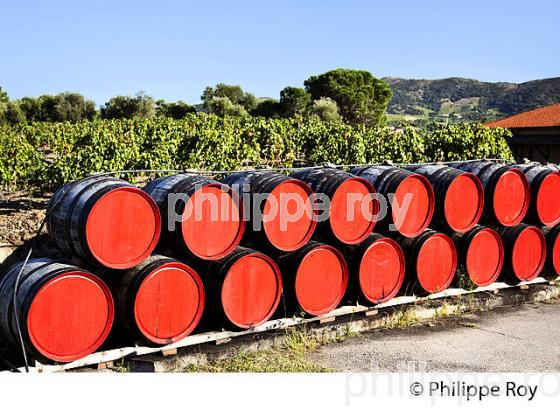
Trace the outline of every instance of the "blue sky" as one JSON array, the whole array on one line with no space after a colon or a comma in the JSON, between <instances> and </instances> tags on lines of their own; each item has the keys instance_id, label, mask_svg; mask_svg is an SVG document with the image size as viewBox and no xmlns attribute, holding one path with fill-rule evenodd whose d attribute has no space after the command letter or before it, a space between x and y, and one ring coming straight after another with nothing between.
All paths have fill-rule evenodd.
<instances>
[{"instance_id":1,"label":"blue sky","mask_svg":"<svg viewBox=\"0 0 560 410\"><path fill-rule=\"evenodd\" d=\"M14 98L66 91L77 91L101 104L115 94L131 95L142 89L153 97L197 103L204 87L221 82L239 85L258 96L278 97L280 89L288 85L300 86L311 75L339 67L366 69L378 77L435 78L458 76L490 81L523 81L560 75L560 4L557 0L507 1L405 1L397 0L375 1L290 0L276 1L182 1L178 0L136 1L0 1L0 85Z\"/></svg>"}]
</instances>

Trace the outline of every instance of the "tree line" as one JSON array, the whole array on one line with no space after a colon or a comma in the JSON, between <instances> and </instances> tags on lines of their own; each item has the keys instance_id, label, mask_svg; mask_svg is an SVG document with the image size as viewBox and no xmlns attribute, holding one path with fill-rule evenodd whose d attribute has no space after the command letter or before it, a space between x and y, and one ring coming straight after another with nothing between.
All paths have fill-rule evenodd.
<instances>
[{"instance_id":1,"label":"tree line","mask_svg":"<svg viewBox=\"0 0 560 410\"><path fill-rule=\"evenodd\" d=\"M195 106L182 101L170 102L163 100L157 100L141 91L134 96L115 96L98 108L94 102L75 92L66 92L55 95L43 95L37 98L25 97L15 100L10 100L6 92L0 88L0 123L11 124L20 124L36 122L76 122L99 119L144 118L155 118L159 117L181 119L192 113L199 111L223 117L227 116L279 118L315 117L323 121L356 125L377 126L386 124L385 112L392 95L391 89L385 81L375 78L369 71L345 69L338 69L309 77L302 87L289 86L282 89L278 99L270 98L259 98L238 86L220 83L212 87L206 87L201 96L202 104Z\"/></svg>"}]
</instances>

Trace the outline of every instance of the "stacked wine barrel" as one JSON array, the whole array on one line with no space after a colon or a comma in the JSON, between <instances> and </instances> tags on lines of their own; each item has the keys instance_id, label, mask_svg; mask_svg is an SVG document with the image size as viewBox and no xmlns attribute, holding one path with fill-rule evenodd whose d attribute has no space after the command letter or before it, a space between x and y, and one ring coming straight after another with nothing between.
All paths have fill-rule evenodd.
<instances>
[{"instance_id":1,"label":"stacked wine barrel","mask_svg":"<svg viewBox=\"0 0 560 410\"><path fill-rule=\"evenodd\" d=\"M32 357L60 362L77 360L104 345L129 345L133 343L163 345L176 342L195 332L224 329L248 329L257 327L274 317L321 316L344 304L378 305L400 294L421 295L443 291L452 284L484 287L498 280L514 285L540 276L560 274L560 172L554 166L535 164L506 165L482 160L438 165L429 164L400 167L385 165L361 166L348 169L321 167L302 169L288 175L263 169L231 173L219 181L191 173L157 178L141 189L119 179L101 175L63 185L53 196L47 210L47 229L60 254L60 260L35 259L12 266L0 279L0 340L18 348L21 342Z\"/></svg>"}]
</instances>

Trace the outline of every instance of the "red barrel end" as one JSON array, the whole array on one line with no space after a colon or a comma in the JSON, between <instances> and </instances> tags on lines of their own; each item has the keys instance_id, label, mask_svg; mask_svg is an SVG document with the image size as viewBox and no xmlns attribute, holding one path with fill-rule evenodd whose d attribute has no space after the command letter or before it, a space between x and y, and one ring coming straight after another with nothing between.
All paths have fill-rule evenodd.
<instances>
[{"instance_id":1,"label":"red barrel end","mask_svg":"<svg viewBox=\"0 0 560 410\"><path fill-rule=\"evenodd\" d=\"M171 262L160 266L149 274L142 282L135 297L134 308L134 315L138 328L147 339L157 344L166 344L175 342L189 335L195 329L201 318L204 309L205 297L202 281L196 272L186 265L176 262Z\"/></svg>"},{"instance_id":2,"label":"red barrel end","mask_svg":"<svg viewBox=\"0 0 560 410\"><path fill-rule=\"evenodd\" d=\"M399 210L407 202L407 198L410 200L408 208L400 211L405 211L403 215L399 215L395 206L393 206L392 214L396 229L405 237L415 237L425 230L430 223L433 215L435 202L433 189L429 181L422 175L416 174L407 177L401 182L395 192L393 202L397 202Z\"/></svg>"},{"instance_id":3,"label":"red barrel end","mask_svg":"<svg viewBox=\"0 0 560 410\"><path fill-rule=\"evenodd\" d=\"M446 220L449 225L454 231L462 233L466 232L473 228L477 223L482 215L484 204L484 192L482 184L476 176L468 173L465 173L456 177L451 183L445 195L444 204L444 212Z\"/></svg>"},{"instance_id":4,"label":"red barrel end","mask_svg":"<svg viewBox=\"0 0 560 410\"><path fill-rule=\"evenodd\" d=\"M89 355L99 348L108 335L112 325L114 316L114 308L112 296L108 288L99 278L94 275L83 272L68 272L52 279L43 285L37 293L31 303L27 319L27 326L29 337L35 348L43 355L52 360L60 362L70 362Z\"/></svg>"},{"instance_id":5,"label":"red barrel end","mask_svg":"<svg viewBox=\"0 0 560 410\"><path fill-rule=\"evenodd\" d=\"M537 227L529 226L521 232L514 243L512 257L512 266L516 277L523 281L529 281L536 278L540 273L544 266L546 255L546 249L545 238L542 232Z\"/></svg>"},{"instance_id":6,"label":"red barrel end","mask_svg":"<svg viewBox=\"0 0 560 410\"><path fill-rule=\"evenodd\" d=\"M247 329L264 323L272 316L279 303L282 290L282 279L277 265L268 257L259 253L252 253L243 256L236 261L227 272L221 290L221 298L223 310L229 321L240 328Z\"/></svg>"},{"instance_id":7,"label":"red barrel end","mask_svg":"<svg viewBox=\"0 0 560 410\"><path fill-rule=\"evenodd\" d=\"M245 223L243 219L240 202L231 190L224 191L221 184L207 184L193 193L185 205L184 216L181 227L185 244L192 253L202 259L209 260L219 259L229 254L241 241L244 231Z\"/></svg>"},{"instance_id":8,"label":"red barrel end","mask_svg":"<svg viewBox=\"0 0 560 410\"><path fill-rule=\"evenodd\" d=\"M375 193L375 189L366 179L355 177L346 180L339 185L331 199L329 222L333 233L337 239L346 244L357 244L364 240L374 229L376 216L378 212L378 204L371 194Z\"/></svg>"},{"instance_id":9,"label":"red barrel end","mask_svg":"<svg viewBox=\"0 0 560 410\"><path fill-rule=\"evenodd\" d=\"M435 233L424 242L418 254L416 265L417 278L419 283L423 289L430 293L435 293L444 290L448 288L454 277L457 266L457 251L452 241L447 235L440 233Z\"/></svg>"},{"instance_id":10,"label":"red barrel end","mask_svg":"<svg viewBox=\"0 0 560 410\"><path fill-rule=\"evenodd\" d=\"M302 181L293 179L282 182L273 189L266 201L263 212L263 228L272 245L285 252L297 250L307 243L315 231L316 225L316 219L313 217L314 213L314 200L313 191Z\"/></svg>"},{"instance_id":11,"label":"red barrel end","mask_svg":"<svg viewBox=\"0 0 560 410\"><path fill-rule=\"evenodd\" d=\"M345 260L341 253L333 247L326 245L321 245L311 250L302 260L297 270L295 284L295 292L299 305L303 310L311 315L317 316L325 314L333 310L337 307L345 293L348 281L348 272Z\"/></svg>"},{"instance_id":12,"label":"red barrel end","mask_svg":"<svg viewBox=\"0 0 560 410\"><path fill-rule=\"evenodd\" d=\"M553 246L552 247L552 265L556 274L560 276L560 236L558 236L554 242Z\"/></svg>"},{"instance_id":13,"label":"red barrel end","mask_svg":"<svg viewBox=\"0 0 560 410\"><path fill-rule=\"evenodd\" d=\"M386 302L394 297L400 289L404 280L405 264L404 254L401 247L393 240L388 238L383 238L377 240L370 245L364 253L359 266L359 284L365 298L375 304Z\"/></svg>"},{"instance_id":14,"label":"red barrel end","mask_svg":"<svg viewBox=\"0 0 560 410\"><path fill-rule=\"evenodd\" d=\"M544 178L537 193L536 204L537 213L540 220L545 226L554 226L560 222L560 172L553 172Z\"/></svg>"},{"instance_id":15,"label":"red barrel end","mask_svg":"<svg viewBox=\"0 0 560 410\"><path fill-rule=\"evenodd\" d=\"M526 177L521 170L511 168L500 176L495 186L493 198L493 207L496 217L501 224L505 226L514 226L520 223L524 218L528 210L530 197L530 188Z\"/></svg>"},{"instance_id":16,"label":"red barrel end","mask_svg":"<svg viewBox=\"0 0 560 410\"><path fill-rule=\"evenodd\" d=\"M104 266L115 269L126 269L136 266L150 255L158 243L161 229L161 219L157 206L148 194L139 189L132 187L120 187L109 192L101 197L93 206L88 216L85 229L88 246L95 259Z\"/></svg>"},{"instance_id":17,"label":"red barrel end","mask_svg":"<svg viewBox=\"0 0 560 410\"><path fill-rule=\"evenodd\" d=\"M475 234L471 241L467 250L466 259L466 266L469 277L477 286L487 286L496 281L501 272L504 261L504 248L501 238L497 232L489 228L484 228Z\"/></svg>"}]
</instances>

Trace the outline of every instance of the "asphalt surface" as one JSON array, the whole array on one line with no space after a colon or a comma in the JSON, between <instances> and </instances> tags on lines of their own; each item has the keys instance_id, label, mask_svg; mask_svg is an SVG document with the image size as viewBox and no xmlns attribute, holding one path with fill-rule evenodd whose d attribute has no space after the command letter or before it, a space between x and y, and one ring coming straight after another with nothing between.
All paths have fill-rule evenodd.
<instances>
[{"instance_id":1,"label":"asphalt surface","mask_svg":"<svg viewBox=\"0 0 560 410\"><path fill-rule=\"evenodd\" d=\"M317 362L340 371L439 372L495 372L560 371L560 302L556 301L548 304L537 303L511 307L504 307L477 314L469 314L454 318L448 318L430 327L425 324L399 329L383 329L349 338L342 342L325 346L312 355L311 359Z\"/></svg>"}]
</instances>

